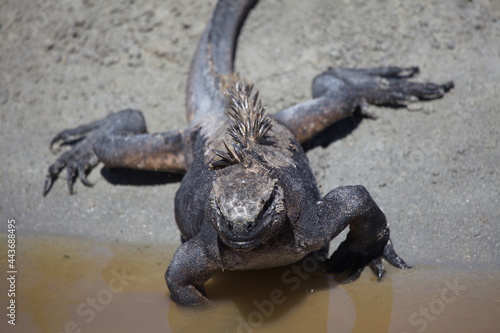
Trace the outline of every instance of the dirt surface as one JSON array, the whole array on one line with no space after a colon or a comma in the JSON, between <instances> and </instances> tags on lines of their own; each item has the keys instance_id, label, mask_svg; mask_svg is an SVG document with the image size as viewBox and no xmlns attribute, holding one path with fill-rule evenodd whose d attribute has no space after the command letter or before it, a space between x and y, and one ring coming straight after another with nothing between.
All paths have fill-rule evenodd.
<instances>
[{"instance_id":1,"label":"dirt surface","mask_svg":"<svg viewBox=\"0 0 500 333\"><path fill-rule=\"evenodd\" d=\"M407 109L371 108L376 120L364 119L353 131L328 145L310 150L308 156L324 193L340 185L364 184L387 215L398 252L410 263L451 263L464 266L500 263L500 178L499 115L500 95L500 1L384 1L270 0L260 3L251 14L242 32L237 57L237 70L260 89L264 103L273 111L310 98L310 83L314 76L330 66L369 67L385 65L421 66L419 80L454 81L457 87L441 100L413 105ZM52 1L2 0L0 4L0 139L1 164L0 185L0 231L5 231L7 219L17 219L19 245L23 235L38 233L88 237L123 242L158 243L178 243L179 237L173 215L173 198L179 184L178 177L158 177L159 185L115 185L104 179L100 173L110 173L99 166L90 175L94 188L76 184L77 195L69 196L63 176L45 199L41 194L47 168L55 159L48 149L50 139L58 131L97 119L125 107L142 109L151 132L181 128L185 123L184 107L185 87L190 61L198 39L214 7L214 0L126 1L64 0Z\"/></svg>"}]
</instances>

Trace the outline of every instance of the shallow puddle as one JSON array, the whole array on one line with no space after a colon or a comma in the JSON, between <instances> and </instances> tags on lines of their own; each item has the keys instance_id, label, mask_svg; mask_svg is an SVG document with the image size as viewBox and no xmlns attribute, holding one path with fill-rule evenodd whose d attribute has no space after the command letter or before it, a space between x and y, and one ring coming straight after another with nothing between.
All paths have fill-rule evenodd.
<instances>
[{"instance_id":1,"label":"shallow puddle","mask_svg":"<svg viewBox=\"0 0 500 333\"><path fill-rule=\"evenodd\" d=\"M314 270L317 265L312 261L304 261L295 265L265 271L225 272L218 274L207 283L206 290L213 304L199 308L184 308L171 303L163 276L176 246L157 247L138 245L99 242L90 240L38 235L18 237L16 262L17 266L15 303L16 327L6 323L10 319L4 315L0 323L0 332L124 332L371 332L500 332L500 267L477 267L473 269L462 269L438 266L418 265L410 271L404 271L388 268L388 273L382 283L377 283L368 269L355 283L338 285L332 278ZM3 280L2 285L1 306L5 310L9 300ZM2 244L1 270L6 274L8 270L6 252Z\"/></svg>"}]
</instances>

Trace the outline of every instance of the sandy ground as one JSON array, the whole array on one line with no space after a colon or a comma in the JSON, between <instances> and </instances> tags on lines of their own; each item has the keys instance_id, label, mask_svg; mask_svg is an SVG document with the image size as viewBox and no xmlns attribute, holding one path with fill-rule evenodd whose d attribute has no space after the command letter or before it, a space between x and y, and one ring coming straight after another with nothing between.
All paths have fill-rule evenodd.
<instances>
[{"instance_id":1,"label":"sandy ground","mask_svg":"<svg viewBox=\"0 0 500 333\"><path fill-rule=\"evenodd\" d=\"M500 2L492 0L464 1L386 1L268 0L258 5L244 27L237 56L237 70L256 84L265 103L273 111L310 98L310 83L314 76L330 66L363 67L386 65L418 65L422 69L418 80L455 81L456 88L441 100L413 105L407 109L371 108L376 120L365 119L351 132L330 144L310 149L308 156L324 193L340 185L364 184L389 217L395 244L400 254L410 263L450 263L465 266L500 263L500 176L499 117L500 89ZM200 34L209 18L215 1L156 1L136 0L101 2L93 0L63 0L53 1L1 0L0 5L0 211L1 231L6 231L7 219L16 218L20 247L23 235L37 233L70 235L122 242L177 243L179 238L173 215L173 196L179 185L177 177L155 177L159 185L115 185L101 176L104 171L111 180L115 174L98 167L89 175L94 187L76 186L77 195L69 196L64 179L60 179L46 199L41 194L47 168L55 158L48 149L49 140L58 131L97 119L125 107L142 109L152 132L181 128L185 125L184 92L190 60Z\"/></svg>"}]
</instances>

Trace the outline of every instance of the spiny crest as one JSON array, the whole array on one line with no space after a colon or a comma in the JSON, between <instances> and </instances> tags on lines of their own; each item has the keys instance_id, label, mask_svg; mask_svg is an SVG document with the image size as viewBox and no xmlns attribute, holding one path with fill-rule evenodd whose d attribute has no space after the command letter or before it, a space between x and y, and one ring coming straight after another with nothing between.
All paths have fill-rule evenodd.
<instances>
[{"instance_id":1,"label":"spiny crest","mask_svg":"<svg viewBox=\"0 0 500 333\"><path fill-rule=\"evenodd\" d=\"M244 154L243 149L251 149L255 144L259 144L272 126L272 122L266 112L266 106L262 106L262 104L258 97L260 93L256 92L252 97L253 84L243 84L238 81L230 88L226 90L225 95L229 101L229 106L225 111L232 123L228 130L229 134L233 140L230 146L224 143L226 151L213 150L221 159L211 163L211 168L218 169L237 163L243 164L244 158Z\"/></svg>"},{"instance_id":2,"label":"spiny crest","mask_svg":"<svg viewBox=\"0 0 500 333\"><path fill-rule=\"evenodd\" d=\"M229 133L235 142L244 148L251 148L254 144L258 144L272 126L271 120L267 117L266 106L262 106L261 102L258 98L259 94L257 91L252 97L253 84L249 84L243 85L238 81L232 89L228 89L225 94L228 99L230 104L226 111L227 116L231 119L232 125L229 129Z\"/></svg>"},{"instance_id":3,"label":"spiny crest","mask_svg":"<svg viewBox=\"0 0 500 333\"><path fill-rule=\"evenodd\" d=\"M220 169L238 163L242 164L244 161L244 154L240 146L234 143L232 145L232 149L229 148L224 141L224 145L227 151L215 150L212 151L221 159L212 162L209 166L213 169Z\"/></svg>"}]
</instances>

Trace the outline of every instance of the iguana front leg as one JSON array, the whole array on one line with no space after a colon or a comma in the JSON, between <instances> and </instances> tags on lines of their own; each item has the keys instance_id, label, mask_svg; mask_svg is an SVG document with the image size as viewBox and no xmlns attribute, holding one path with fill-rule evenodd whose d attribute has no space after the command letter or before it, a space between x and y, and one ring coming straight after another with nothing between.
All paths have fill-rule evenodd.
<instances>
[{"instance_id":1,"label":"iguana front leg","mask_svg":"<svg viewBox=\"0 0 500 333\"><path fill-rule=\"evenodd\" d=\"M66 145L71 146L70 150L61 154L48 170L44 186L44 195L48 194L61 171L66 170L67 176L67 183L70 193L73 193L73 187L77 177L87 186L92 186L85 175L100 162L109 167L118 167L145 170L166 171L180 173L185 172L186 166L182 132L175 131L153 134L148 134L142 112L135 110L127 109L112 114L107 117L97 121L58 133L51 141L51 149L57 153L59 149L54 150L53 147Z\"/></svg>"},{"instance_id":2,"label":"iguana front leg","mask_svg":"<svg viewBox=\"0 0 500 333\"><path fill-rule=\"evenodd\" d=\"M290 129L299 142L303 143L312 138L317 134L336 122L352 115L356 108L368 104L390 106L394 107L403 106L415 101L436 99L441 97L454 86L452 81L442 84L416 82L407 80L419 72L418 67L403 68L399 67L382 67L369 69L330 69L319 75L314 79L312 87L313 99L279 111L273 117Z\"/></svg>"},{"instance_id":3,"label":"iguana front leg","mask_svg":"<svg viewBox=\"0 0 500 333\"><path fill-rule=\"evenodd\" d=\"M316 250L328 243L347 227L350 229L346 239L325 263L335 272L351 271L352 275L348 280L354 280L358 277L365 266L369 266L380 280L385 272L381 259L383 258L396 267L404 269L410 268L395 252L389 236L389 230L385 216L364 187L359 185L353 186L340 187L331 191L312 208L308 211L307 217L299 229L303 233L298 237L309 250Z\"/></svg>"},{"instance_id":4,"label":"iguana front leg","mask_svg":"<svg viewBox=\"0 0 500 333\"><path fill-rule=\"evenodd\" d=\"M198 235L183 243L177 250L165 274L165 279L170 292L171 299L177 304L185 306L191 306L203 304L209 302L205 294L204 283L217 272L221 270L220 259L218 260L212 255L208 254L208 245L204 242L202 238L208 236L201 232ZM217 241L215 237L215 245Z\"/></svg>"}]
</instances>

